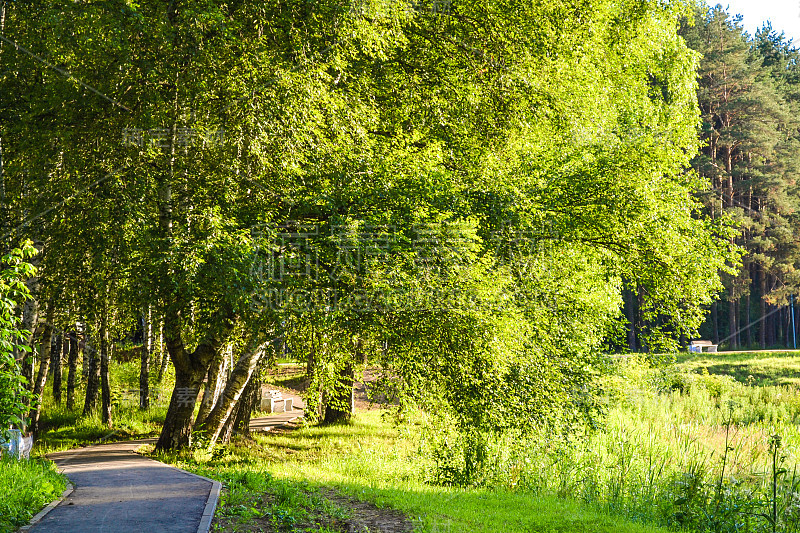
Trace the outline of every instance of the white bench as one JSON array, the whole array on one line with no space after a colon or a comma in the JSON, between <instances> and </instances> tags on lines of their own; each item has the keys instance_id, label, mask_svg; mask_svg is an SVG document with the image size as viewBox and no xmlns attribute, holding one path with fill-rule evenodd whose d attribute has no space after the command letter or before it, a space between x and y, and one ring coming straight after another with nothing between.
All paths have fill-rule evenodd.
<instances>
[{"instance_id":1,"label":"white bench","mask_svg":"<svg viewBox=\"0 0 800 533\"><path fill-rule=\"evenodd\" d=\"M283 398L281 392L277 390L269 390L267 395L263 395L261 403L261 410L270 413L278 413L293 411L293 398Z\"/></svg>"},{"instance_id":2,"label":"white bench","mask_svg":"<svg viewBox=\"0 0 800 533\"><path fill-rule=\"evenodd\" d=\"M702 340L694 340L690 342L689 349L690 353L703 353L703 347L707 347L706 352L717 352L718 345L714 344L710 341Z\"/></svg>"}]
</instances>

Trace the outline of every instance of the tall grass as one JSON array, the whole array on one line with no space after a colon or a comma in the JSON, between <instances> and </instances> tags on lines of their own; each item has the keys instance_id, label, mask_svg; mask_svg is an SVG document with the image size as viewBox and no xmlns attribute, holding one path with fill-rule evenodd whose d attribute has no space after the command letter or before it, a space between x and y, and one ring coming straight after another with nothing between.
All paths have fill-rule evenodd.
<instances>
[{"instance_id":1,"label":"tall grass","mask_svg":"<svg viewBox=\"0 0 800 533\"><path fill-rule=\"evenodd\" d=\"M64 478L57 473L53 464L47 461L36 459L18 461L6 457L0 459L0 533L9 533L28 522L36 512L49 502L57 498L64 490L66 483Z\"/></svg>"},{"instance_id":2,"label":"tall grass","mask_svg":"<svg viewBox=\"0 0 800 533\"><path fill-rule=\"evenodd\" d=\"M800 531L800 472L796 472L796 452L800 439L800 389L795 385L761 387L738 383L732 377L685 373L679 369L649 370L634 362L626 362L608 382L607 417L604 429L579 435L543 433L525 437L513 434L498 435L488 441L487 458L473 484L581 500L594 507L633 519L677 528L704 531L778 532ZM437 451L434 475L447 463L463 463L466 446L456 434L439 431L430 439L429 447Z\"/></svg>"},{"instance_id":3,"label":"tall grass","mask_svg":"<svg viewBox=\"0 0 800 533\"><path fill-rule=\"evenodd\" d=\"M508 433L484 436L485 454L475 454L475 439L452 431L452 426L430 414L418 413L397 426L373 413L361 413L350 427L304 428L297 431L259 437L243 446L227 446L210 454L201 450L171 459L211 477L223 478L234 489L247 472L260 472L304 486L335 486L356 496L401 509L416 517L422 531L568 531L643 530L660 526L679 531L696 531L770 533L800 531L800 473L796 471L795 453L800 442L800 388L795 385L759 385L753 380L737 381L731 376L709 374L700 367L651 369L635 360L622 360L605 380L605 416L602 428L580 434L543 432L531 435ZM471 461L470 483L452 484L453 473ZM255 488L229 494L251 494Z\"/></svg>"},{"instance_id":4,"label":"tall grass","mask_svg":"<svg viewBox=\"0 0 800 533\"><path fill-rule=\"evenodd\" d=\"M650 525L634 523L618 515L591 508L579 502L550 495L535 495L521 491L498 488L462 488L430 484L427 476L432 464L420 438L424 423L414 420L398 425L377 411L358 412L351 424L325 427L303 427L296 430L254 435L253 439L219 447L211 454L198 450L159 456L162 460L223 482L224 490L219 516L229 530L247 530L255 517L275 515L275 503L282 491L306 493L315 499L319 489L331 487L357 498L403 511L420 533L526 533L531 532L654 533L666 531ZM293 507L283 509L283 517L300 522L310 507L298 499Z\"/></svg>"}]
</instances>

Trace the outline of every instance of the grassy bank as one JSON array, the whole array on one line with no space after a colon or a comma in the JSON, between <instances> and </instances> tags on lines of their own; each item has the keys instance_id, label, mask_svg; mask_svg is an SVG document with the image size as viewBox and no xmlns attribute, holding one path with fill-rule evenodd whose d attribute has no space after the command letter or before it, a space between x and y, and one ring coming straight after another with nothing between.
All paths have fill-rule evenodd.
<instances>
[{"instance_id":1,"label":"grassy bank","mask_svg":"<svg viewBox=\"0 0 800 533\"><path fill-rule=\"evenodd\" d=\"M249 531L254 522L269 523L279 531L327 531L324 525L311 525L309 517L321 511L320 491L330 488L359 499L374 502L377 506L398 509L408 516L418 531L435 532L508 533L537 531L548 532L656 532L657 528L634 523L623 518L587 507L579 502L517 491L483 488L463 489L430 485L426 478L431 465L420 447L420 422L396 426L383 418L379 411L359 412L351 426L311 427L254 436L253 440L221 448L210 455L198 450L191 454L160 456L164 460L191 471L223 481L226 489L217 519L218 531ZM327 511L329 517L347 517L347 506ZM293 529L299 524L306 524L305 529ZM329 518L326 524L337 523Z\"/></svg>"},{"instance_id":2,"label":"grassy bank","mask_svg":"<svg viewBox=\"0 0 800 533\"><path fill-rule=\"evenodd\" d=\"M66 485L66 480L56 472L54 465L47 461L36 459L18 461L3 457L0 461L0 524L0 533L9 533L24 525L43 507L60 496Z\"/></svg>"},{"instance_id":3,"label":"grassy bank","mask_svg":"<svg viewBox=\"0 0 800 533\"><path fill-rule=\"evenodd\" d=\"M681 365L651 370L633 360L622 360L606 383L606 414L602 430L568 438L540 435L515 446L511 438L505 451L500 445L493 452L494 485L505 477L515 480L522 489L536 493L555 494L591 503L597 507L635 519L679 529L703 531L800 531L800 516L797 496L800 476L795 474L796 452L800 443L800 389L795 385L757 385L751 380L741 384L734 375L712 374L704 368ZM763 359L750 357L753 364Z\"/></svg>"},{"instance_id":4,"label":"grassy bank","mask_svg":"<svg viewBox=\"0 0 800 533\"><path fill-rule=\"evenodd\" d=\"M463 463L470 444L420 414L397 426L374 412L361 412L351 426L308 428L272 435L261 435L238 446L227 446L209 456L202 451L166 458L196 472L225 481L228 489L221 513L226 531L246 530L247 522L269 518L273 524L300 523L312 504L282 506L287 492L313 494L327 487L384 506L400 509L414 520L420 531L642 531L659 527L676 531L787 532L800 530L800 475L795 475L796 451L800 443L800 388L793 384L775 385L748 379L739 383L736 372L713 374L701 361L734 361L751 367L774 358L773 384L779 375L791 375L794 356L750 354L703 356L666 368L651 369L631 358L620 359L605 382L603 425L599 430L582 434L494 435L487 441L487 455L469 489L434 484L441 467ZM285 523L274 517L289 517Z\"/></svg>"},{"instance_id":5,"label":"grassy bank","mask_svg":"<svg viewBox=\"0 0 800 533\"><path fill-rule=\"evenodd\" d=\"M598 430L581 434L542 433L524 436L508 433L491 435L486 444L487 455L467 489L440 485L442 468L463 463L470 445L431 417L419 412L398 424L375 411L359 412L351 426L311 427L260 435L216 449L212 454L200 448L161 459L226 483L216 522L219 531L344 532L360 512L351 497L377 505L370 513L387 513L386 508L399 509L418 531L435 532L665 531L800 532L800 474L796 474L800 416L800 357L787 353L730 354L684 354L674 366L653 370L631 358L618 358L605 380L602 424ZM60 449L108 436L112 432L96 417L81 419L77 413L46 405L42 450ZM139 412L133 401L117 400L112 439L156 435L163 420L166 392L151 411ZM135 386L135 368L121 365L117 373L131 375L118 381L117 390ZM303 380L296 375L279 377L280 385L290 387Z\"/></svg>"}]
</instances>

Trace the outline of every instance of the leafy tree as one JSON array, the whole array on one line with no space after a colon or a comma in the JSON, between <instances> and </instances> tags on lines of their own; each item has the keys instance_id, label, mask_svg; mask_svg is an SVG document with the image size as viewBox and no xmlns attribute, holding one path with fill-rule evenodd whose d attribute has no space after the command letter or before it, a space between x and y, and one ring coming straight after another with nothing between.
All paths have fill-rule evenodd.
<instances>
[{"instance_id":1,"label":"leafy tree","mask_svg":"<svg viewBox=\"0 0 800 533\"><path fill-rule=\"evenodd\" d=\"M354 377L367 362L385 366L385 384L411 402L440 398L464 431L486 432L591 419L599 352L619 325L622 288L636 292L650 332L649 348L674 348L678 335L692 333L720 286L717 272L735 259L723 219L705 217L692 194L706 182L685 170L696 148L695 58L675 32L683 6L592 0L577 4L556 0L541 3L456 1L443 6L361 2L155 2L83 5L55 0L33 7L18 2L9 8L5 34L33 44L39 56L69 68L72 78L4 47L2 78L3 93L27 95L6 108L3 135L9 182L18 193L9 225L38 236L44 244L41 301L66 292L103 347L112 329L124 327L146 307L163 319L165 342L177 375L159 450L188 445L195 423L215 439L221 437L275 338L305 352L311 373L310 401L324 422L347 420ZM231 381L198 421L191 419L202 383L229 349L237 355ZM509 408L485 413L483 397L507 394ZM53 210L48 199L76 191L79 196Z\"/></svg>"},{"instance_id":2,"label":"leafy tree","mask_svg":"<svg viewBox=\"0 0 800 533\"><path fill-rule=\"evenodd\" d=\"M0 325L0 429L4 433L12 425L24 428L26 424L27 406L29 401L39 401L35 398L32 398L18 362L14 358L15 351L27 352L31 347L20 344L27 333L20 330L17 309L26 299L31 297L24 281L35 274L35 268L25 261L36 254L36 250L29 241L18 248L14 249L0 259Z\"/></svg>"}]
</instances>

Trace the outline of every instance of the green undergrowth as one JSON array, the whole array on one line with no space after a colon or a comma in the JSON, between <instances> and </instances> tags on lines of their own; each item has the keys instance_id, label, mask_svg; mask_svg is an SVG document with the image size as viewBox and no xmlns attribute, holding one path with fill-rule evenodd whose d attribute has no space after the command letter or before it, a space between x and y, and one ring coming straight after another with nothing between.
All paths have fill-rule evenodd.
<instances>
[{"instance_id":1,"label":"green undergrowth","mask_svg":"<svg viewBox=\"0 0 800 533\"><path fill-rule=\"evenodd\" d=\"M57 472L53 463L42 459L34 459L18 461L6 457L0 459L0 517L0 533L9 533L24 525L43 507L60 496L66 485L66 479Z\"/></svg>"},{"instance_id":2,"label":"green undergrowth","mask_svg":"<svg viewBox=\"0 0 800 533\"><path fill-rule=\"evenodd\" d=\"M167 406L156 406L144 411L135 408L121 408L113 411L111 428L103 422L98 410L86 417L82 416L81 410L69 410L64 407L53 406L42 416L41 431L35 443L33 453L38 456L101 442L110 442L155 437L159 435L167 410Z\"/></svg>"},{"instance_id":3,"label":"green undergrowth","mask_svg":"<svg viewBox=\"0 0 800 533\"><path fill-rule=\"evenodd\" d=\"M556 531L645 531L654 526L676 531L750 532L800 531L800 475L796 469L800 437L800 388L792 383L779 385L737 380L734 372L714 374L704 366L690 367L683 363L654 369L632 357L620 359L604 380L603 417L599 429L583 433L561 434L543 431L534 435L489 434L479 463L475 461L474 439L463 438L447 422L416 413L398 424L376 412L360 412L352 424L345 426L309 427L263 435L215 450L213 454L197 449L168 459L205 475L225 480L233 487L248 472L262 473L307 493L326 486L375 504L403 510L421 531L475 532ZM777 357L775 375L791 372L792 357L748 355L740 360L753 363ZM240 489L255 496L269 488ZM705 356L711 361L728 361L726 355Z\"/></svg>"},{"instance_id":4,"label":"green undergrowth","mask_svg":"<svg viewBox=\"0 0 800 533\"><path fill-rule=\"evenodd\" d=\"M765 351L761 352L729 352L680 354L677 359L678 367L687 371L697 373L706 370L709 374L731 376L739 382L752 385L786 385L791 384L800 385L800 351L792 351L776 352Z\"/></svg>"},{"instance_id":5,"label":"green undergrowth","mask_svg":"<svg viewBox=\"0 0 800 533\"><path fill-rule=\"evenodd\" d=\"M358 412L352 424L326 427L303 427L296 430L254 435L253 439L218 448L211 455L200 449L178 454L160 455L161 459L193 472L222 481L226 490L219 513L224 518L239 513L244 523L274 508L251 505L273 499L277 485L292 493L302 493L313 499L323 488L333 488L346 495L402 511L420 532L512 533L517 532L654 532L660 530L585 506L578 501L499 488L459 488L433 485L427 482L431 464L420 448L420 423L408 422L397 426L377 411ZM303 522L300 517L314 508L301 499L283 509L299 523ZM319 531L312 529L284 529L280 531ZM229 522L224 530L237 531Z\"/></svg>"},{"instance_id":6,"label":"green undergrowth","mask_svg":"<svg viewBox=\"0 0 800 533\"><path fill-rule=\"evenodd\" d=\"M215 474L225 485L215 517L215 531L236 531L243 526L265 526L279 532L304 532L327 533L339 532L343 528L347 528L346 521L349 517L348 511L325 498L318 490L307 483L295 483L274 478L269 471L246 470L230 471L225 474Z\"/></svg>"},{"instance_id":7,"label":"green undergrowth","mask_svg":"<svg viewBox=\"0 0 800 533\"><path fill-rule=\"evenodd\" d=\"M40 431L35 443L33 453L40 456L49 453L101 442L108 442L155 437L160 433L166 414L170 395L174 381L173 372L170 366L159 384L154 375L151 384L151 408L142 411L138 407L138 380L139 364L136 360L129 362L111 362L110 377L112 397L112 422L110 427L102 421L99 408L86 417L82 416L85 392L85 383L80 383L76 391L75 409L66 409L66 387L62 391L62 401L60 405L55 404L52 393L52 376L45 391L40 422ZM62 382L66 383L66 371Z\"/></svg>"}]
</instances>

